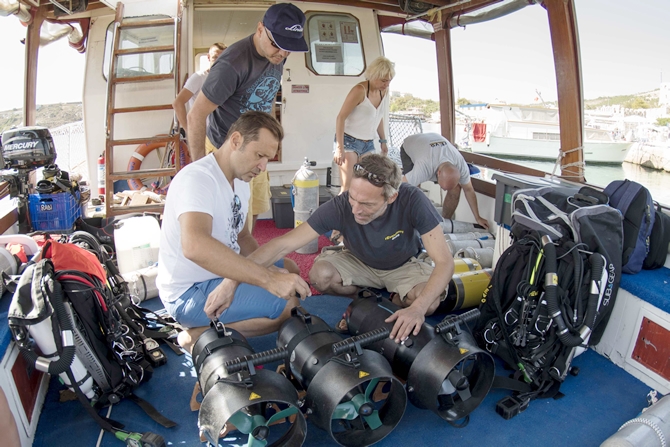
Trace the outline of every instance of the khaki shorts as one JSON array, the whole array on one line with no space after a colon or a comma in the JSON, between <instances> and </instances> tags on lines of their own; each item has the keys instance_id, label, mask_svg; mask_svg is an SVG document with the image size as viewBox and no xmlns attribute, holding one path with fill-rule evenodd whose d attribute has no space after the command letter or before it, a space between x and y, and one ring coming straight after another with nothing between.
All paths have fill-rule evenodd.
<instances>
[{"instance_id":1,"label":"khaki shorts","mask_svg":"<svg viewBox=\"0 0 670 447\"><path fill-rule=\"evenodd\" d=\"M339 273L345 286L353 285L361 287L370 287L387 290L398 294L403 302L407 295L416 285L427 282L433 270L431 265L414 257L403 265L393 270L382 270L371 268L358 259L347 248L340 251L324 250L314 261L325 261L331 263Z\"/></svg>"},{"instance_id":2,"label":"khaki shorts","mask_svg":"<svg viewBox=\"0 0 670 447\"><path fill-rule=\"evenodd\" d=\"M270 190L269 173L266 171L261 173L252 179L250 183L251 194L250 201L250 209L252 215L258 215L270 210L270 197L271 195Z\"/></svg>"},{"instance_id":3,"label":"khaki shorts","mask_svg":"<svg viewBox=\"0 0 670 447\"><path fill-rule=\"evenodd\" d=\"M269 173L266 171L261 173L250 181L250 195L249 208L251 216L262 214L270 209L270 192ZM207 137L206 137L205 148L206 155L218 150ZM248 220L249 229L251 232L252 219Z\"/></svg>"}]
</instances>

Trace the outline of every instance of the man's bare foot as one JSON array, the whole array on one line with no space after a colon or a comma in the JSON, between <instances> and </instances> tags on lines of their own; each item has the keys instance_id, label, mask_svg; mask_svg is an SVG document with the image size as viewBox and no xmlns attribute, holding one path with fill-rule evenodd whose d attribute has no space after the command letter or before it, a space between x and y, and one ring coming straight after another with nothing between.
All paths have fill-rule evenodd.
<instances>
[{"instance_id":1,"label":"man's bare foot","mask_svg":"<svg viewBox=\"0 0 670 447\"><path fill-rule=\"evenodd\" d=\"M209 327L199 327L195 328L191 328L181 331L178 335L177 340L180 346L190 354L192 351L194 345L199 337Z\"/></svg>"}]
</instances>

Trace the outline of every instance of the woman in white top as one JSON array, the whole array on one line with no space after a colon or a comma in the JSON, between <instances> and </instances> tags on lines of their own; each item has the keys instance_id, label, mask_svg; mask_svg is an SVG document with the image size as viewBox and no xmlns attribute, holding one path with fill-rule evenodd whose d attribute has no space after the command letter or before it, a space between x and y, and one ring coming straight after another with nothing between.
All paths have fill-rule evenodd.
<instances>
[{"instance_id":1,"label":"woman in white top","mask_svg":"<svg viewBox=\"0 0 670 447\"><path fill-rule=\"evenodd\" d=\"M374 144L375 132L379 136L382 152L385 156L388 152L387 143L384 131L383 114L388 107L389 97L388 87L395 74L394 63L384 57L379 57L369 65L364 75L367 80L354 86L347 96L337 117L334 150L334 161L340 166L341 193L348 190L353 174L353 167L358 161L360 157L374 150Z\"/></svg>"}]
</instances>

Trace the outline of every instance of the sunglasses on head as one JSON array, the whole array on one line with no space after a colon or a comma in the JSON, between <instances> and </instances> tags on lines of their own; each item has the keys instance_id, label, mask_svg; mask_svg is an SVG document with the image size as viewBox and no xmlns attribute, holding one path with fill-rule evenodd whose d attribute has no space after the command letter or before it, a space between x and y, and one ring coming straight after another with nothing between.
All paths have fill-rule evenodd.
<instances>
[{"instance_id":1,"label":"sunglasses on head","mask_svg":"<svg viewBox=\"0 0 670 447\"><path fill-rule=\"evenodd\" d=\"M355 174L360 177L365 177L371 183L375 186L380 187L386 185L390 185L386 180L384 176L375 174L367 170L359 164L355 164L353 168Z\"/></svg>"},{"instance_id":2,"label":"sunglasses on head","mask_svg":"<svg viewBox=\"0 0 670 447\"><path fill-rule=\"evenodd\" d=\"M264 26L265 31L268 38L271 43L272 46L277 49L282 50L276 43L269 32L267 28Z\"/></svg>"}]
</instances>

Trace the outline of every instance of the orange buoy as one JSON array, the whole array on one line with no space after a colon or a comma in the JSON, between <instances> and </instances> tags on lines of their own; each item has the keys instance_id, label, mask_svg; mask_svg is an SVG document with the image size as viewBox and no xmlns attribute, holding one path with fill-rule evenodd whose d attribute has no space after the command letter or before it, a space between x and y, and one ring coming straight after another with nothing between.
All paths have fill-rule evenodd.
<instances>
[{"instance_id":1,"label":"orange buoy","mask_svg":"<svg viewBox=\"0 0 670 447\"><path fill-rule=\"evenodd\" d=\"M166 147L166 142L154 143L148 142L138 146L133 153L130 158L127 169L128 171L139 170L141 169L141 165L147 155L156 149ZM191 162L188 147L184 141L180 141L179 150L180 163L182 167ZM140 178L132 178L127 181L131 190L140 190L145 188L149 189L142 181ZM169 187L169 183L159 188L151 188L154 193L161 194L166 194ZM175 161L173 152L170 162L174 167ZM163 137L162 134L156 137Z\"/></svg>"}]
</instances>

